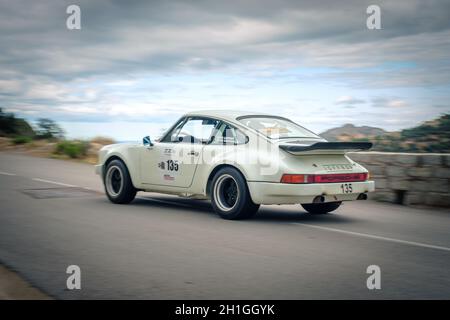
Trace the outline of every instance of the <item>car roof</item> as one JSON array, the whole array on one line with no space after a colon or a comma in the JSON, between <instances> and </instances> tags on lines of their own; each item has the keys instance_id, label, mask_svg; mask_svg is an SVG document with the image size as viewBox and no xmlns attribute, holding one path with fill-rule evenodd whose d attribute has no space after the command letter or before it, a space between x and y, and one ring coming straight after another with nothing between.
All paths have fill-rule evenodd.
<instances>
[{"instance_id":1,"label":"car roof","mask_svg":"<svg viewBox=\"0 0 450 320\"><path fill-rule=\"evenodd\" d=\"M236 121L236 118L244 116L261 115L263 115L272 116L272 115L265 113L257 112L250 112L239 110L200 110L196 111L192 111L184 115L187 116L203 116L208 117L219 118L232 121Z\"/></svg>"}]
</instances>

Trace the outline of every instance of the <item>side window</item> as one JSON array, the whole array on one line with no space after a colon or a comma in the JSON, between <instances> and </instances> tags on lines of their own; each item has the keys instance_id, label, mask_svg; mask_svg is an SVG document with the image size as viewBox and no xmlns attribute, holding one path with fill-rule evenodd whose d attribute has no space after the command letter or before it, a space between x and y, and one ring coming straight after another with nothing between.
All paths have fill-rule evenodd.
<instances>
[{"instance_id":1,"label":"side window","mask_svg":"<svg viewBox=\"0 0 450 320\"><path fill-rule=\"evenodd\" d=\"M198 117L192 117L187 120L178 130L174 130L171 136L171 142L190 143L200 143L205 144L209 142L214 129L215 129L219 122L218 120L202 118Z\"/></svg>"},{"instance_id":2,"label":"side window","mask_svg":"<svg viewBox=\"0 0 450 320\"><path fill-rule=\"evenodd\" d=\"M244 133L232 126L226 123L222 123L222 124L217 132L213 143L216 144L234 145L247 143L247 137Z\"/></svg>"},{"instance_id":3,"label":"side window","mask_svg":"<svg viewBox=\"0 0 450 320\"><path fill-rule=\"evenodd\" d=\"M172 130L161 139L161 142L171 142L175 141L178 134L185 120L185 118L182 118L175 126Z\"/></svg>"},{"instance_id":4,"label":"side window","mask_svg":"<svg viewBox=\"0 0 450 320\"><path fill-rule=\"evenodd\" d=\"M239 129L235 129L235 134L236 144L246 144L248 141L248 137L241 131Z\"/></svg>"}]
</instances>

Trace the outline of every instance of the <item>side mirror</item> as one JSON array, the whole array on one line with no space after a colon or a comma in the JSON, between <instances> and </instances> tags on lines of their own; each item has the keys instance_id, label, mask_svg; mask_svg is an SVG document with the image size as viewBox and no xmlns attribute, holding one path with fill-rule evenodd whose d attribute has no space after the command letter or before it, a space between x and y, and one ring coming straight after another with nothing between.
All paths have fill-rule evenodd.
<instances>
[{"instance_id":1,"label":"side mirror","mask_svg":"<svg viewBox=\"0 0 450 320\"><path fill-rule=\"evenodd\" d=\"M153 145L152 140L151 142L150 136L147 136L143 138L143 145L147 147L152 147Z\"/></svg>"}]
</instances>

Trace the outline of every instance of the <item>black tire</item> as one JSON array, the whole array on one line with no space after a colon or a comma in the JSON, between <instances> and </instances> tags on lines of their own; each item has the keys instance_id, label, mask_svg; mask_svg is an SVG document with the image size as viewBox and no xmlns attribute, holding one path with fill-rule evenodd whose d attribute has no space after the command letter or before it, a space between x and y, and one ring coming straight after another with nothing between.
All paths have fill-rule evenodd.
<instances>
[{"instance_id":1,"label":"black tire","mask_svg":"<svg viewBox=\"0 0 450 320\"><path fill-rule=\"evenodd\" d=\"M342 203L343 202L330 202L326 203L319 203L305 204L301 204L302 206L308 213L313 214L325 214L333 211L337 209Z\"/></svg>"},{"instance_id":2,"label":"black tire","mask_svg":"<svg viewBox=\"0 0 450 320\"><path fill-rule=\"evenodd\" d=\"M105 169L104 177L103 182L104 182L105 192L109 200L114 203L119 204L125 204L129 203L134 200L137 192L132 183L129 172L125 164L120 160L114 160L109 162Z\"/></svg>"},{"instance_id":3,"label":"black tire","mask_svg":"<svg viewBox=\"0 0 450 320\"><path fill-rule=\"evenodd\" d=\"M211 203L216 213L222 218L232 220L247 219L252 217L257 213L259 206L252 201L245 179L239 171L231 167L225 167L218 171L213 178L211 185Z\"/></svg>"}]
</instances>

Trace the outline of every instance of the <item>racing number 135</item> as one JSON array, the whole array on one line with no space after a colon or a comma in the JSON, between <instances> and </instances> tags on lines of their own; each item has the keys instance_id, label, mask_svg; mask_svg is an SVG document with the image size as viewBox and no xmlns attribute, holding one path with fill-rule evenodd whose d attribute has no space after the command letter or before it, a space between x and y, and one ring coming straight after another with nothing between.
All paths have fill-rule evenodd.
<instances>
[{"instance_id":1,"label":"racing number 135","mask_svg":"<svg viewBox=\"0 0 450 320\"><path fill-rule=\"evenodd\" d=\"M169 160L165 161L167 162L167 170L172 171L178 171L179 168L178 161Z\"/></svg>"},{"instance_id":2,"label":"racing number 135","mask_svg":"<svg viewBox=\"0 0 450 320\"><path fill-rule=\"evenodd\" d=\"M352 193L353 189L352 188L352 184L350 183L343 183L345 184L341 184L341 189L343 193Z\"/></svg>"}]
</instances>

